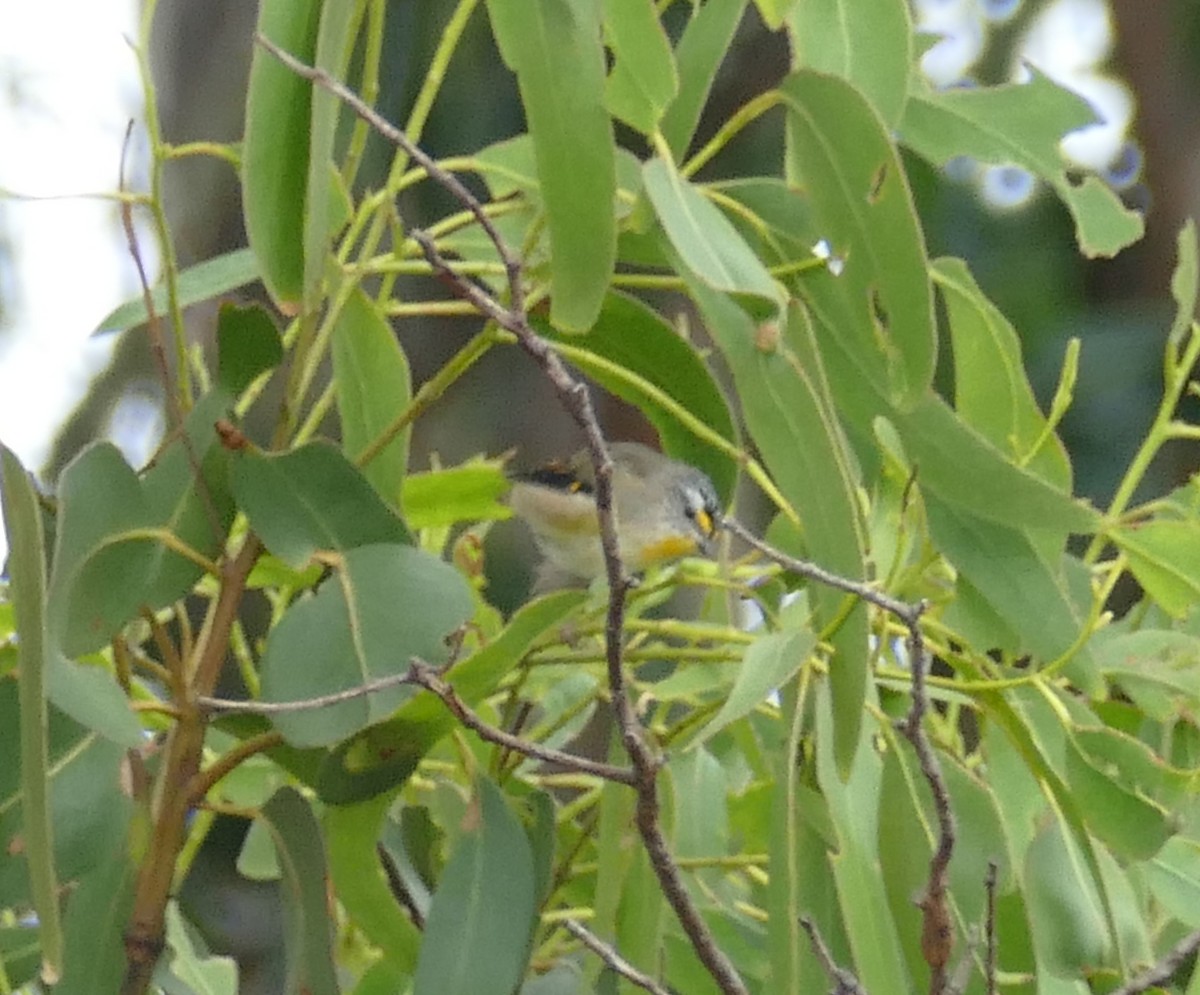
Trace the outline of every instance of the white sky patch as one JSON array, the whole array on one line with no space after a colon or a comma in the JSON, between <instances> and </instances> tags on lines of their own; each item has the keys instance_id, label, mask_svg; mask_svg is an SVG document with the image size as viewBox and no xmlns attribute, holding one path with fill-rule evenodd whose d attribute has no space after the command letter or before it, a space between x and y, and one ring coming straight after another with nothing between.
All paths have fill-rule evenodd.
<instances>
[{"instance_id":1,"label":"white sky patch","mask_svg":"<svg viewBox=\"0 0 1200 995\"><path fill-rule=\"evenodd\" d=\"M135 55L125 38L137 37L136 0L70 0L66 3L16 3L7 5L0 41L0 137L6 154L0 157L0 230L4 325L0 330L0 439L30 468L44 462L55 432L109 356L113 340L88 340L93 328L109 310L137 293L136 273L125 246L118 209L114 202L80 198L28 201L9 199L8 194L44 197L115 191L126 121L142 114ZM157 267L150 238L141 238L142 253L152 280ZM7 551L0 532L0 562Z\"/></svg>"}]
</instances>

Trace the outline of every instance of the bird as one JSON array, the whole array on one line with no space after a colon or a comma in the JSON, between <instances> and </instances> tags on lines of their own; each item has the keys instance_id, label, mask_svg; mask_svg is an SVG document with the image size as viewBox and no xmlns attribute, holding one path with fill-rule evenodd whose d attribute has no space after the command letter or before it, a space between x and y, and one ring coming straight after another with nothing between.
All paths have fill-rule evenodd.
<instances>
[{"instance_id":1,"label":"bird","mask_svg":"<svg viewBox=\"0 0 1200 995\"><path fill-rule=\"evenodd\" d=\"M622 563L629 572L638 573L652 566L696 554L711 555L722 515L720 501L711 480L700 470L637 442L615 442L608 446L613 465L612 486L615 524ZM565 462L553 462L526 472L515 472L508 502L514 513L528 524L543 559L534 587L535 594L562 588L584 586L606 573L596 510L593 465L587 449Z\"/></svg>"}]
</instances>

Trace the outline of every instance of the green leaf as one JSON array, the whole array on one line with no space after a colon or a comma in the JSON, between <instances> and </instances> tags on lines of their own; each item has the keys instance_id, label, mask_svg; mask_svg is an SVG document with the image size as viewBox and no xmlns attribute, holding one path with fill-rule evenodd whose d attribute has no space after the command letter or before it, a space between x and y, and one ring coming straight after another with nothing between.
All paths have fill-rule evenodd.
<instances>
[{"instance_id":1,"label":"green leaf","mask_svg":"<svg viewBox=\"0 0 1200 995\"><path fill-rule=\"evenodd\" d=\"M38 941L38 929L36 924L0 927L0 966L9 985L17 991L34 980L38 974L41 958L40 945Z\"/></svg>"},{"instance_id":2,"label":"green leaf","mask_svg":"<svg viewBox=\"0 0 1200 995\"><path fill-rule=\"evenodd\" d=\"M724 214L670 164L656 157L643 166L643 179L646 192L668 239L685 266L711 289L737 295L758 318L777 315L782 305L782 291Z\"/></svg>"},{"instance_id":3,"label":"green leaf","mask_svg":"<svg viewBox=\"0 0 1200 995\"><path fill-rule=\"evenodd\" d=\"M261 374L277 366L283 358L282 344L278 330L265 309L257 305L242 306L226 303L220 307L217 326L218 360L217 380L232 398L237 398Z\"/></svg>"},{"instance_id":4,"label":"green leaf","mask_svg":"<svg viewBox=\"0 0 1200 995\"><path fill-rule=\"evenodd\" d=\"M1079 803L1082 815L1092 832L1122 858L1139 861L1151 858L1175 831L1164 807L1148 800L1136 787L1136 782L1120 775L1127 773L1117 761L1130 759L1127 750L1117 751L1122 746L1119 735L1111 730L1095 729L1084 739L1072 734L1067 737L1066 769L1068 782Z\"/></svg>"},{"instance_id":5,"label":"green leaf","mask_svg":"<svg viewBox=\"0 0 1200 995\"><path fill-rule=\"evenodd\" d=\"M996 447L956 416L942 399L931 393L913 411L892 415L911 462L918 468L918 481L923 490L964 513L1010 528L1028 531L1040 538L1057 534L1056 543L1068 532L1091 533L1099 524L1099 517L1093 509L1006 458ZM849 398L839 389L834 390L839 402L861 403L863 396Z\"/></svg>"},{"instance_id":6,"label":"green leaf","mask_svg":"<svg viewBox=\"0 0 1200 995\"><path fill-rule=\"evenodd\" d=\"M243 213L249 243L265 286L276 306L286 314L296 314L304 294L306 193L310 160L312 85L292 72L262 47L254 47L248 89L242 160ZM322 6L321 0L264 0L259 7L257 31L307 65L314 63Z\"/></svg>"},{"instance_id":7,"label":"green leaf","mask_svg":"<svg viewBox=\"0 0 1200 995\"><path fill-rule=\"evenodd\" d=\"M420 760L439 740L457 727L457 721L439 698L424 691L403 707L397 716L370 729L333 752L321 770L318 786L322 799L333 804L345 804L370 798L408 779ZM500 679L512 669L538 637L564 621L581 603L585 595L578 591L564 591L533 600L519 609L499 636L448 670L446 676L466 705L472 708L494 691Z\"/></svg>"},{"instance_id":8,"label":"green leaf","mask_svg":"<svg viewBox=\"0 0 1200 995\"><path fill-rule=\"evenodd\" d=\"M146 472L141 483L151 522L212 561L222 553L235 510L228 482L228 451L220 444L213 424L226 414L232 395L219 387L206 394L188 414L185 425L187 440L177 439L160 452L155 462ZM170 549L164 541L153 542L153 553L142 597L153 611L185 597L204 573L203 566Z\"/></svg>"},{"instance_id":9,"label":"green leaf","mask_svg":"<svg viewBox=\"0 0 1200 995\"><path fill-rule=\"evenodd\" d=\"M1143 866L1143 870L1148 884L1155 897L1171 915L1192 929L1200 928L1200 841L1175 837L1167 842L1157 854Z\"/></svg>"},{"instance_id":10,"label":"green leaf","mask_svg":"<svg viewBox=\"0 0 1200 995\"><path fill-rule=\"evenodd\" d=\"M785 684L801 667L817 643L815 634L806 629L767 634L757 639L747 648L731 690L716 715L701 729L692 745L697 745L732 723L749 714L763 703L769 693Z\"/></svg>"},{"instance_id":11,"label":"green leaf","mask_svg":"<svg viewBox=\"0 0 1200 995\"><path fill-rule=\"evenodd\" d=\"M171 953L169 972L174 981L197 995L238 995L238 975L237 964L231 957L211 955L197 947L190 934L176 902L171 901L166 908L167 943Z\"/></svg>"},{"instance_id":12,"label":"green leaf","mask_svg":"<svg viewBox=\"0 0 1200 995\"><path fill-rule=\"evenodd\" d=\"M1035 70L1029 83L973 88L960 88L912 94L899 127L904 143L918 154L939 166L958 156L969 156L989 164L1016 164L1031 171L1053 187L1073 215L1080 250L1090 258L1112 256L1142 236L1143 216L1124 207L1116 194L1094 176L1077 185L1069 178L1058 146L1066 132L1094 123L1095 113L1084 98L1050 81Z\"/></svg>"},{"instance_id":13,"label":"green leaf","mask_svg":"<svg viewBox=\"0 0 1200 995\"><path fill-rule=\"evenodd\" d=\"M704 315L707 327L730 367L746 424L780 490L800 516L808 555L829 569L849 577L865 577L863 532L857 513L854 472L832 405L822 366L805 313L792 307L784 340L762 341L752 320L730 297L715 293L693 277L688 288ZM832 637L838 663L830 670L837 721L838 762L845 773L857 747L867 684L867 616L861 604L850 611ZM816 586L813 599L821 621L833 619L843 608L844 595L830 588Z\"/></svg>"},{"instance_id":14,"label":"green leaf","mask_svg":"<svg viewBox=\"0 0 1200 995\"><path fill-rule=\"evenodd\" d=\"M52 707L48 715L46 777L48 783L54 864L59 883L73 882L101 865L120 847L127 834L131 803L120 787L119 768L125 753L125 748L96 734ZM22 808L21 764L16 759L22 756L21 738L23 723L15 680L0 680L0 755L11 759L0 767L0 841L0 893L7 908L31 904L30 866L19 842L28 831Z\"/></svg>"},{"instance_id":15,"label":"green leaf","mask_svg":"<svg viewBox=\"0 0 1200 995\"><path fill-rule=\"evenodd\" d=\"M1069 977L1107 962L1111 951L1102 904L1084 857L1075 839L1060 819L1050 817L1036 835L1026 855L1022 875L1034 943L1040 965L1060 977Z\"/></svg>"},{"instance_id":16,"label":"green leaf","mask_svg":"<svg viewBox=\"0 0 1200 995\"><path fill-rule=\"evenodd\" d=\"M1168 341L1178 347L1186 338L1195 316L1198 296L1200 292L1200 262L1197 258L1197 237L1194 219L1189 218L1181 228L1177 239L1178 259L1171 283L1171 289L1177 308Z\"/></svg>"},{"instance_id":17,"label":"green leaf","mask_svg":"<svg viewBox=\"0 0 1200 995\"><path fill-rule=\"evenodd\" d=\"M697 422L731 443L737 436L728 404L711 371L692 345L658 313L640 301L623 293L609 292L596 323L585 336L564 336L547 329L546 336L559 343L569 361L610 392L635 405L657 430L665 453L707 472L723 502L731 500L738 467L728 455L696 435L689 423ZM660 393L670 400L676 405L665 404Z\"/></svg>"},{"instance_id":18,"label":"green leaf","mask_svg":"<svg viewBox=\"0 0 1200 995\"><path fill-rule=\"evenodd\" d=\"M510 995L524 974L528 940L535 920L533 864L528 840L501 793L491 782L480 778L466 817L467 825L434 893L413 982L413 995Z\"/></svg>"},{"instance_id":19,"label":"green leaf","mask_svg":"<svg viewBox=\"0 0 1200 995\"><path fill-rule=\"evenodd\" d=\"M1083 623L1083 617L1070 598L1063 572L1046 563L1026 533L982 519L966 511L946 504L932 494L925 495L931 533L938 548L1017 635L1020 644L1002 647L1012 653L1030 652L1039 663L1050 663L1071 648ZM1081 688L1098 691L1100 679L1087 647L1080 648L1065 672Z\"/></svg>"},{"instance_id":20,"label":"green leaf","mask_svg":"<svg viewBox=\"0 0 1200 995\"><path fill-rule=\"evenodd\" d=\"M235 453L232 461L231 484L237 502L268 549L294 569L302 568L318 550L344 551L373 543L402 543L410 541L409 534L396 514L383 502L359 470L331 445L316 442L277 456L248 450Z\"/></svg>"},{"instance_id":21,"label":"green leaf","mask_svg":"<svg viewBox=\"0 0 1200 995\"><path fill-rule=\"evenodd\" d=\"M1093 651L1097 664L1107 679L1117 684L1150 719L1164 723L1188 711L1200 710L1200 639L1187 633L1152 629L1128 632L1110 629L1102 630L1093 637Z\"/></svg>"},{"instance_id":22,"label":"green leaf","mask_svg":"<svg viewBox=\"0 0 1200 995\"><path fill-rule=\"evenodd\" d=\"M411 375L407 359L392 328L373 301L360 290L355 290L347 298L334 329L332 353L344 452L352 459L357 460L406 407L411 398ZM408 462L408 445L412 429L405 427L363 467L363 474L383 499L393 505L398 505Z\"/></svg>"},{"instance_id":23,"label":"green leaf","mask_svg":"<svg viewBox=\"0 0 1200 995\"><path fill-rule=\"evenodd\" d=\"M662 120L661 130L676 160L681 160L691 143L718 70L724 62L746 7L746 0L710 0L703 5L693 5L692 14L675 49L679 83L678 93Z\"/></svg>"},{"instance_id":24,"label":"green leaf","mask_svg":"<svg viewBox=\"0 0 1200 995\"><path fill-rule=\"evenodd\" d=\"M48 657L46 607L45 541L37 494L31 480L16 455L0 443L0 503L9 552L6 569L9 576L9 596L13 600L18 659L17 674L20 709L20 762L24 845L42 953L41 977L52 982L62 975L64 948L58 901L58 876L54 861L53 825L51 805L45 666ZM13 754L4 753L11 765Z\"/></svg>"},{"instance_id":25,"label":"green leaf","mask_svg":"<svg viewBox=\"0 0 1200 995\"><path fill-rule=\"evenodd\" d=\"M152 523L149 506L138 479L114 445L104 442L89 446L65 467L59 483L59 517L49 595L49 630L53 641L72 657L102 647L118 629L135 616L144 599L144 581L156 558L155 545L148 541L122 541L129 532L149 527Z\"/></svg>"},{"instance_id":26,"label":"green leaf","mask_svg":"<svg viewBox=\"0 0 1200 995\"><path fill-rule=\"evenodd\" d=\"M894 128L900 119L908 96L910 71L913 64L912 22L906 0L808 0L794 5L787 20L793 55L793 69L805 68L840 77L853 84L876 109L888 126Z\"/></svg>"},{"instance_id":27,"label":"green leaf","mask_svg":"<svg viewBox=\"0 0 1200 995\"><path fill-rule=\"evenodd\" d=\"M53 650L47 662L45 677L47 695L56 708L115 744L131 749L144 744L143 732L128 699L106 667L95 662L81 664L67 659L60 652Z\"/></svg>"},{"instance_id":28,"label":"green leaf","mask_svg":"<svg viewBox=\"0 0 1200 995\"><path fill-rule=\"evenodd\" d=\"M786 173L790 180L804 182L819 232L845 264L840 274L828 268L813 273L800 282L800 289L822 322L837 329L838 347L846 353L858 373L901 410L913 409L931 385L936 362L936 339L924 241L906 175L886 124L853 86L837 78L802 69L788 78L780 87L787 99L788 139Z\"/></svg>"},{"instance_id":29,"label":"green leaf","mask_svg":"<svg viewBox=\"0 0 1200 995\"><path fill-rule=\"evenodd\" d=\"M176 279L177 296L181 309L202 302L253 282L260 277L256 257L251 249L243 247L191 266L179 272ZM144 297L140 294L114 310L97 324L95 335L128 329L144 323L148 318ZM168 307L167 287L161 281L152 289L152 299L157 315L163 315Z\"/></svg>"},{"instance_id":30,"label":"green leaf","mask_svg":"<svg viewBox=\"0 0 1200 995\"><path fill-rule=\"evenodd\" d=\"M956 259L939 259L932 264L931 272L946 305L953 346L955 378L955 407L961 419L991 442L1010 462L1023 467L1060 490L1070 494L1072 487L1071 467L1064 447L1055 434L1046 432L1046 423L1027 379L1016 332L978 287L965 263Z\"/></svg>"},{"instance_id":31,"label":"green leaf","mask_svg":"<svg viewBox=\"0 0 1200 995\"><path fill-rule=\"evenodd\" d=\"M343 109L342 101L325 87L314 87L311 94L311 110L303 223L303 297L305 310L310 313L317 312L321 301L322 282L325 275L331 239L348 218L335 216L336 185L340 180L333 160L339 117ZM314 65L335 80L344 81L353 46L355 30L362 16L365 3L342 0L320 4L320 19L314 51Z\"/></svg>"},{"instance_id":32,"label":"green leaf","mask_svg":"<svg viewBox=\"0 0 1200 995\"><path fill-rule=\"evenodd\" d=\"M68 901L65 920L66 956L64 972L61 982L53 988L56 995L93 995L97 992L119 992L126 967L125 933L133 906L135 870L121 846L107 854L105 862L81 880Z\"/></svg>"},{"instance_id":33,"label":"green leaf","mask_svg":"<svg viewBox=\"0 0 1200 995\"><path fill-rule=\"evenodd\" d=\"M390 795L384 794L362 803L327 807L323 817L333 889L355 926L398 968L410 976L415 966L420 934L410 918L401 910L390 888L377 852L382 825L393 800Z\"/></svg>"},{"instance_id":34,"label":"green leaf","mask_svg":"<svg viewBox=\"0 0 1200 995\"><path fill-rule=\"evenodd\" d=\"M460 466L406 475L403 487L403 503L407 522L414 529L449 526L462 522L502 520L511 517L511 509L500 501L511 485L501 466L500 461L476 460Z\"/></svg>"},{"instance_id":35,"label":"green leaf","mask_svg":"<svg viewBox=\"0 0 1200 995\"><path fill-rule=\"evenodd\" d=\"M613 115L648 136L655 131L667 106L674 98L679 86L672 50L652 0L604 0L603 13L607 39L616 61L607 81L607 106Z\"/></svg>"},{"instance_id":36,"label":"green leaf","mask_svg":"<svg viewBox=\"0 0 1200 995\"><path fill-rule=\"evenodd\" d=\"M1128 558L1133 574L1153 599L1174 618L1181 618L1188 614L1200 600L1200 532L1195 521L1152 520L1141 524L1113 528L1108 534Z\"/></svg>"},{"instance_id":37,"label":"green leaf","mask_svg":"<svg viewBox=\"0 0 1200 995\"><path fill-rule=\"evenodd\" d=\"M616 247L614 204L616 185L614 137L604 98L605 59L597 0L487 0L494 33L505 63L516 73L528 127L534 143L538 177L550 235L551 253L551 322L567 331L585 331L597 316L614 267Z\"/></svg>"},{"instance_id":38,"label":"green leaf","mask_svg":"<svg viewBox=\"0 0 1200 995\"><path fill-rule=\"evenodd\" d=\"M414 657L434 665L445 660L449 652L444 639L472 615L473 605L466 583L455 569L426 553L404 545L375 544L348 550L339 569L314 595L294 603L269 634L261 665L263 701L297 701L345 691L377 679L405 671ZM272 723L295 746L330 745L391 714L412 692L411 688L399 685L321 708L272 714Z\"/></svg>"},{"instance_id":39,"label":"green leaf","mask_svg":"<svg viewBox=\"0 0 1200 995\"><path fill-rule=\"evenodd\" d=\"M301 991L315 995L335 995L339 991L333 956L334 937L328 902L324 845L319 826L308 802L292 787L280 789L262 811L261 817L270 825L282 869L281 890L284 918L284 945L286 968L285 992Z\"/></svg>"},{"instance_id":40,"label":"green leaf","mask_svg":"<svg viewBox=\"0 0 1200 995\"><path fill-rule=\"evenodd\" d=\"M817 690L817 776L836 832L837 848L828 857L836 884L838 901L857 977L868 992L911 992L911 986L895 924L891 916L879 867L878 847L880 811L878 802L882 775L882 760L868 742L861 742L845 779L834 759L834 724L829 692L824 684ZM871 729L863 727L862 738L869 741Z\"/></svg>"}]
</instances>

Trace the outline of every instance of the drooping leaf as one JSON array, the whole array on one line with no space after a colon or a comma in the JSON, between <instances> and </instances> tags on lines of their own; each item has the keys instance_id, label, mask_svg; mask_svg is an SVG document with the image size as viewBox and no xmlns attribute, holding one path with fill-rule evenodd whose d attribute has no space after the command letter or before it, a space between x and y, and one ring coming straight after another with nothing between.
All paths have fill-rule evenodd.
<instances>
[{"instance_id":1,"label":"drooping leaf","mask_svg":"<svg viewBox=\"0 0 1200 995\"><path fill-rule=\"evenodd\" d=\"M644 186L655 212L672 247L688 270L712 289L736 295L758 318L778 315L782 305L781 290L726 217L694 186L671 165L659 157L646 163L643 169Z\"/></svg>"},{"instance_id":2,"label":"drooping leaf","mask_svg":"<svg viewBox=\"0 0 1200 995\"><path fill-rule=\"evenodd\" d=\"M1095 113L1085 99L1034 71L1030 83L915 93L909 98L899 130L905 144L939 166L958 156L969 156L990 164L1014 164L1022 166L1052 186L1069 209L1075 222L1077 243L1087 257L1110 257L1142 236L1143 222L1141 215L1124 207L1116 194L1094 175L1077 184L1069 178L1058 147L1066 132L1093 123Z\"/></svg>"},{"instance_id":3,"label":"drooping leaf","mask_svg":"<svg viewBox=\"0 0 1200 995\"><path fill-rule=\"evenodd\" d=\"M435 665L448 656L446 637L469 618L473 609L469 589L459 572L442 561L404 544L372 544L347 550L341 565L314 595L294 604L269 634L261 665L263 700L277 702L296 701L347 691L379 678L405 671L413 657ZM292 744L300 746L330 745L391 714L412 692L411 688L398 685L320 708L272 714L272 722Z\"/></svg>"},{"instance_id":4,"label":"drooping leaf","mask_svg":"<svg viewBox=\"0 0 1200 995\"><path fill-rule=\"evenodd\" d=\"M665 109L677 93L679 83L670 44L652 0L604 0L604 23L608 42L616 61L607 81L607 104L612 114L645 134L651 134L657 127Z\"/></svg>"},{"instance_id":5,"label":"drooping leaf","mask_svg":"<svg viewBox=\"0 0 1200 995\"><path fill-rule=\"evenodd\" d=\"M293 787L283 787L262 810L261 817L270 825L282 869L281 891L284 919L284 945L286 968L285 991L301 991L315 995L337 995L339 989L334 961L334 937L326 888L326 865L323 839L310 805Z\"/></svg>"},{"instance_id":6,"label":"drooping leaf","mask_svg":"<svg viewBox=\"0 0 1200 995\"><path fill-rule=\"evenodd\" d=\"M359 289L347 298L334 329L332 353L344 452L356 461L405 408L411 398L411 376L407 359L392 328L373 302ZM408 445L411 429L406 427L362 467L363 474L383 499L398 507L408 460Z\"/></svg>"},{"instance_id":7,"label":"drooping leaf","mask_svg":"<svg viewBox=\"0 0 1200 995\"><path fill-rule=\"evenodd\" d=\"M1056 435L1045 432L1046 420L1039 408L1026 375L1018 335L996 307L983 294L962 260L943 259L933 262L932 273L946 306L953 345L955 378L955 405L959 416L1009 458L1067 494L1072 490L1071 468L1066 452Z\"/></svg>"},{"instance_id":8,"label":"drooping leaf","mask_svg":"<svg viewBox=\"0 0 1200 995\"><path fill-rule=\"evenodd\" d=\"M900 942L887 902L883 882L878 872L879 798L882 769L881 759L868 743L859 744L845 782L834 760L834 728L829 692L822 685L817 692L817 775L837 837L837 849L828 858L833 872L839 907L859 980L868 991L912 992ZM865 739L871 734L865 726L861 732Z\"/></svg>"},{"instance_id":9,"label":"drooping leaf","mask_svg":"<svg viewBox=\"0 0 1200 995\"><path fill-rule=\"evenodd\" d=\"M770 692L777 689L789 680L803 664L815 646L816 637L810 630L796 630L769 634L754 641L747 649L731 691L714 717L699 733L695 743L702 742L730 724L748 714L762 703Z\"/></svg>"},{"instance_id":10,"label":"drooping leaf","mask_svg":"<svg viewBox=\"0 0 1200 995\"><path fill-rule=\"evenodd\" d=\"M19 756L23 833L33 908L37 916L43 978L52 982L61 976L63 965L63 935L58 900L58 875L54 860L45 668L48 659L46 605L46 553L41 515L35 488L16 455L0 443L0 503L8 547L9 595L13 601L18 660L17 679L20 711L18 722L20 731ZM14 754L6 753L11 765Z\"/></svg>"},{"instance_id":11,"label":"drooping leaf","mask_svg":"<svg viewBox=\"0 0 1200 995\"><path fill-rule=\"evenodd\" d=\"M46 770L50 822L54 828L47 841L53 844L53 862L58 880L63 884L75 881L96 869L119 847L126 834L131 802L120 788L119 770L124 748L52 708L48 712ZM0 751L14 761L0 766L0 854L0 892L9 908L31 904L30 868L25 839L31 825L36 828L37 818L27 823L22 811L21 758L22 717L15 680L0 680Z\"/></svg>"},{"instance_id":12,"label":"drooping leaf","mask_svg":"<svg viewBox=\"0 0 1200 995\"><path fill-rule=\"evenodd\" d=\"M266 290L284 314L296 314L304 295L306 194L310 158L312 85L283 66L271 53L256 45L251 64L242 155L243 210L249 244ZM306 64L314 63L322 6L321 0L267 0L259 5L257 31Z\"/></svg>"},{"instance_id":13,"label":"drooping leaf","mask_svg":"<svg viewBox=\"0 0 1200 995\"><path fill-rule=\"evenodd\" d=\"M1197 257L1197 238L1195 222L1190 217L1182 226L1177 239L1178 259L1171 283L1171 289L1177 308L1168 340L1177 346L1184 340L1196 314L1197 297L1200 292L1200 261Z\"/></svg>"},{"instance_id":14,"label":"drooping leaf","mask_svg":"<svg viewBox=\"0 0 1200 995\"><path fill-rule=\"evenodd\" d=\"M1117 527L1109 534L1129 559L1131 570L1150 596L1175 618L1183 617L1200 602L1200 532L1195 521L1154 520L1133 526Z\"/></svg>"},{"instance_id":15,"label":"drooping leaf","mask_svg":"<svg viewBox=\"0 0 1200 995\"><path fill-rule=\"evenodd\" d=\"M528 940L534 921L534 869L528 840L501 793L491 782L480 778L467 813L467 824L435 891L427 921L413 983L413 995L510 995L524 973Z\"/></svg>"},{"instance_id":16,"label":"drooping leaf","mask_svg":"<svg viewBox=\"0 0 1200 995\"><path fill-rule=\"evenodd\" d=\"M912 24L908 4L902 0L806 0L792 5L787 24L792 43L794 69L805 68L841 77L852 84L872 103L888 126L894 128L901 117L909 89L909 75L914 64Z\"/></svg>"},{"instance_id":17,"label":"drooping leaf","mask_svg":"<svg viewBox=\"0 0 1200 995\"><path fill-rule=\"evenodd\" d=\"M818 230L845 264L840 273L831 268L812 273L799 284L819 321L837 329L838 344L863 378L901 410L911 410L931 385L936 359L936 339L924 241L903 167L885 122L853 86L837 78L802 69L792 75L780 86L787 99L788 143L786 165L787 178L805 184Z\"/></svg>"},{"instance_id":18,"label":"drooping leaf","mask_svg":"<svg viewBox=\"0 0 1200 995\"><path fill-rule=\"evenodd\" d=\"M134 868L121 846L105 855L105 861L81 880L68 901L65 918L66 956L64 973L61 982L53 990L68 995L91 995L99 991L119 991L126 966L125 934L134 900Z\"/></svg>"},{"instance_id":19,"label":"drooping leaf","mask_svg":"<svg viewBox=\"0 0 1200 995\"><path fill-rule=\"evenodd\" d=\"M387 794L357 804L328 806L323 816L332 887L356 926L399 969L410 975L415 966L420 934L410 918L401 909L391 891L377 851L382 825L392 801Z\"/></svg>"},{"instance_id":20,"label":"drooping leaf","mask_svg":"<svg viewBox=\"0 0 1200 995\"><path fill-rule=\"evenodd\" d=\"M189 267L179 272L176 279L177 297L181 308L205 301L246 285L259 278L258 266L253 250L243 247ZM144 297L139 294L107 315L97 324L95 334L101 334L128 329L144 323L148 318ZM168 304L167 286L160 282L152 290L152 301L156 312L161 318L166 312Z\"/></svg>"},{"instance_id":21,"label":"drooping leaf","mask_svg":"<svg viewBox=\"0 0 1200 995\"><path fill-rule=\"evenodd\" d=\"M592 324L600 308L615 262L616 240L614 201L616 188L614 136L605 103L605 60L598 3L594 0L487 0L495 37L505 62L516 74L526 118L536 153L538 178L551 239L551 322L567 331L583 331Z\"/></svg>"},{"instance_id":22,"label":"drooping leaf","mask_svg":"<svg viewBox=\"0 0 1200 995\"><path fill-rule=\"evenodd\" d=\"M330 241L347 219L336 215L330 205L336 205L336 186L340 179L333 159L339 116L343 110L342 101L325 87L314 87L312 92L303 223L303 298L306 311L314 312L320 304L322 283L326 272ZM328 2L319 4L320 17L313 59L315 66L336 80L343 81L352 52L354 35L365 5L360 2Z\"/></svg>"},{"instance_id":23,"label":"drooping leaf","mask_svg":"<svg viewBox=\"0 0 1200 995\"><path fill-rule=\"evenodd\" d=\"M806 314L793 306L785 338L761 334L748 314L727 296L715 293L695 278L688 285L712 335L730 367L747 426L779 488L801 519L807 556L846 577L864 576L864 540L856 509L854 471L834 410ZM867 673L867 618L861 604L846 616L832 638L839 662L830 670L837 723L838 764L847 771L858 744ZM823 620L832 619L842 609L844 596L834 589L817 586L813 600Z\"/></svg>"},{"instance_id":24,"label":"drooping leaf","mask_svg":"<svg viewBox=\"0 0 1200 995\"><path fill-rule=\"evenodd\" d=\"M675 48L675 57L679 81L678 92L662 120L661 130L676 160L681 160L690 146L719 67L724 62L735 33L747 5L747 0L712 0L702 5L693 6L690 18Z\"/></svg>"}]
</instances>

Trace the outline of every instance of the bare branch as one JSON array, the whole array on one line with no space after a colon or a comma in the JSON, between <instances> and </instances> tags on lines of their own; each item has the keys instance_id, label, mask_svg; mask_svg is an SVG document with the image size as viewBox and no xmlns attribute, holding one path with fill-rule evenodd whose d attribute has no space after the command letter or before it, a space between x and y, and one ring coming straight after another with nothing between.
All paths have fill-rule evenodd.
<instances>
[{"instance_id":1,"label":"bare branch","mask_svg":"<svg viewBox=\"0 0 1200 995\"><path fill-rule=\"evenodd\" d=\"M1188 935L1175 946L1154 965L1121 987L1111 992L1110 995L1139 995L1158 985L1171 979L1181 966L1200 949L1200 929Z\"/></svg>"},{"instance_id":2,"label":"bare branch","mask_svg":"<svg viewBox=\"0 0 1200 995\"><path fill-rule=\"evenodd\" d=\"M592 760L532 742L485 722L464 703L453 687L444 681L427 665L414 661L406 676L410 678L410 682L422 686L438 697L462 724L476 732L482 739L519 754L607 780L630 785L634 783L634 772L628 769Z\"/></svg>"},{"instance_id":3,"label":"bare branch","mask_svg":"<svg viewBox=\"0 0 1200 995\"><path fill-rule=\"evenodd\" d=\"M650 976L639 970L619 955L615 948L600 939L574 920L564 920L565 928L588 948L598 955L608 967L631 983L655 995L672 995L667 989Z\"/></svg>"},{"instance_id":4,"label":"bare branch","mask_svg":"<svg viewBox=\"0 0 1200 995\"><path fill-rule=\"evenodd\" d=\"M988 863L988 870L985 878L986 906L985 935L985 979L987 995L997 995L997 978L998 956L996 924L996 904L998 865L994 859Z\"/></svg>"},{"instance_id":5,"label":"bare branch","mask_svg":"<svg viewBox=\"0 0 1200 995\"><path fill-rule=\"evenodd\" d=\"M387 675L344 690L310 698L283 702L226 699L208 696L198 696L196 700L198 706L205 711L226 714L236 713L260 715L286 714L313 710L357 699L380 691L407 684L416 683L411 670Z\"/></svg>"},{"instance_id":6,"label":"bare branch","mask_svg":"<svg viewBox=\"0 0 1200 995\"><path fill-rule=\"evenodd\" d=\"M824 942L814 921L807 916L802 916L798 921L809 937L815 956L830 979L835 984L834 995L868 995L857 978L849 971L838 966Z\"/></svg>"},{"instance_id":7,"label":"bare branch","mask_svg":"<svg viewBox=\"0 0 1200 995\"><path fill-rule=\"evenodd\" d=\"M813 562L792 557L761 539L734 518L728 516L722 520L722 527L765 555L769 559L788 570L806 578L854 595L894 615L910 629L915 625L924 609L918 606L892 597L863 582L848 579L823 568Z\"/></svg>"}]
</instances>

